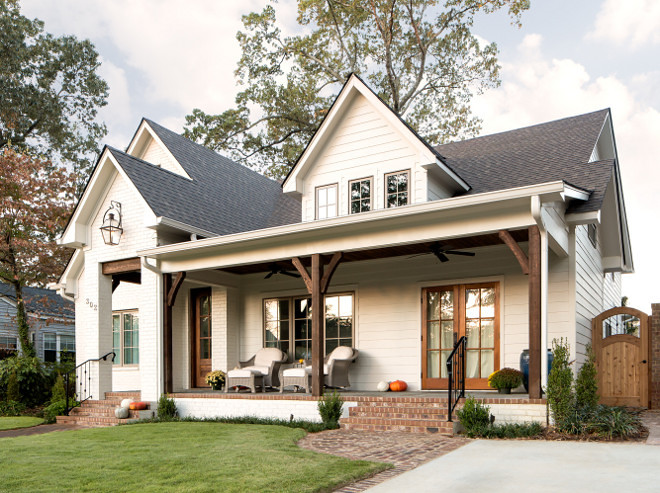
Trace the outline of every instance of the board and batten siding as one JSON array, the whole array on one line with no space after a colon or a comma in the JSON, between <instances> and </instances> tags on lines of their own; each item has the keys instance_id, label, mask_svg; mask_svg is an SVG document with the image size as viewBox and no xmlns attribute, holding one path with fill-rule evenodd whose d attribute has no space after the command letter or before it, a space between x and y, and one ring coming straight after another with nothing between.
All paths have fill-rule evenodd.
<instances>
[{"instance_id":1,"label":"board and batten siding","mask_svg":"<svg viewBox=\"0 0 660 493\"><path fill-rule=\"evenodd\" d=\"M520 352L528 347L528 278L521 273L519 265L507 247L499 246L473 249L477 254L474 258L452 257L450 262L440 264L431 254L410 258L405 257L340 264L332 280L328 293L354 292L354 345L359 351L358 362L351 368L350 379L354 390L374 390L378 382L402 379L408 382L411 389L420 389L421 378L422 288L460 283L500 281L500 366L519 368ZM301 281L283 276L274 276L266 281L262 275L245 276L241 286L242 309L241 320L240 360L250 358L263 344L263 299L273 297L307 296ZM550 264L549 288L551 295L549 322L549 335L568 334L566 298L568 279L566 260L553 259Z\"/></svg>"},{"instance_id":2,"label":"board and batten siding","mask_svg":"<svg viewBox=\"0 0 660 493\"><path fill-rule=\"evenodd\" d=\"M600 234L596 234L597 240L595 248L588 237L588 225L577 225L574 231L576 260L575 265L576 337L574 353L577 362L580 366L584 360L587 345L592 339L591 320L605 310L620 305L621 299L621 276L618 272L613 275L603 272L601 252Z\"/></svg>"},{"instance_id":3,"label":"board and batten siding","mask_svg":"<svg viewBox=\"0 0 660 493\"><path fill-rule=\"evenodd\" d=\"M429 200L429 184L427 180L427 172L420 165L420 154L409 141L396 129L361 95L355 95L351 101L346 113L342 117L328 142L320 149L314 162L303 178L304 184L302 203L302 221L310 221L316 219L315 201L316 187L338 184L338 215L347 215L349 211L349 182L357 179L372 178L372 209L381 209L385 208L385 174L400 171L410 170L410 203L419 203ZM440 185L433 184L431 194L434 199L444 195Z\"/></svg>"}]
</instances>

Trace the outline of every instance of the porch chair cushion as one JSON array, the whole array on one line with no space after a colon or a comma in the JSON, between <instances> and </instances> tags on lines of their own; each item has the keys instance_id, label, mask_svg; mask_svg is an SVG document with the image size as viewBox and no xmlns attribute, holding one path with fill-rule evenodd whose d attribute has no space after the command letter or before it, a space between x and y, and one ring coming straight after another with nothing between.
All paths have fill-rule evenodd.
<instances>
[{"instance_id":1,"label":"porch chair cushion","mask_svg":"<svg viewBox=\"0 0 660 493\"><path fill-rule=\"evenodd\" d=\"M305 377L308 373L306 368L289 368L283 370L283 376L292 377Z\"/></svg>"},{"instance_id":2,"label":"porch chair cushion","mask_svg":"<svg viewBox=\"0 0 660 493\"><path fill-rule=\"evenodd\" d=\"M241 369L252 371L262 375L268 375L270 371L270 366L259 366L253 365L251 366L244 367Z\"/></svg>"},{"instance_id":3,"label":"porch chair cushion","mask_svg":"<svg viewBox=\"0 0 660 493\"><path fill-rule=\"evenodd\" d=\"M262 348L255 353L255 358L252 366L256 368L257 367L265 367L266 369L263 373L267 374L269 372L271 365L273 361L283 361L283 354L281 350L277 348Z\"/></svg>"}]
</instances>

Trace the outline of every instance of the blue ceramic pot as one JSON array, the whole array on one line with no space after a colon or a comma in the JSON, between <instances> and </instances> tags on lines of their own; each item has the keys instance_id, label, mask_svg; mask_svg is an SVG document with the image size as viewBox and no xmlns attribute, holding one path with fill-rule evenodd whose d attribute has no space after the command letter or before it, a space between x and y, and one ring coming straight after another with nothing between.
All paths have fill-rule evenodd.
<instances>
[{"instance_id":1,"label":"blue ceramic pot","mask_svg":"<svg viewBox=\"0 0 660 493\"><path fill-rule=\"evenodd\" d=\"M529 392L529 350L525 348L522 352L520 356L520 369L523 374L523 384L527 392ZM553 357L552 351L548 348L547 364L548 362L548 374L550 373L554 356Z\"/></svg>"}]
</instances>

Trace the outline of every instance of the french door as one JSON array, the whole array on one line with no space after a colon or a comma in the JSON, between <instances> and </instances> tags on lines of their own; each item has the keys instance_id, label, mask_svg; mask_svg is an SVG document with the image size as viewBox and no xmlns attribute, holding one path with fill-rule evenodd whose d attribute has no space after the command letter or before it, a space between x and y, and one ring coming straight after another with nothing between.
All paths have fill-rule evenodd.
<instances>
[{"instance_id":1,"label":"french door","mask_svg":"<svg viewBox=\"0 0 660 493\"><path fill-rule=\"evenodd\" d=\"M422 389L446 389L448 384L446 365L447 359L453 348L454 341L463 336L467 336L466 373L466 389L488 389L487 379L492 372L500 368L499 341L499 283L479 283L423 288L422 367Z\"/></svg>"},{"instance_id":2,"label":"french door","mask_svg":"<svg viewBox=\"0 0 660 493\"><path fill-rule=\"evenodd\" d=\"M210 386L206 382L206 376L212 369L212 347L211 306L211 290L207 288L191 290L192 312L192 378L192 383L194 387L206 387Z\"/></svg>"}]
</instances>

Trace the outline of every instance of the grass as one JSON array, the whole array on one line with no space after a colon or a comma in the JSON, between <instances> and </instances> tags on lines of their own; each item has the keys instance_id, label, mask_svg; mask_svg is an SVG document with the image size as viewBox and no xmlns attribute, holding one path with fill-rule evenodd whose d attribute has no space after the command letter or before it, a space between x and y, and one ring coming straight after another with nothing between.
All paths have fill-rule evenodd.
<instances>
[{"instance_id":1,"label":"grass","mask_svg":"<svg viewBox=\"0 0 660 493\"><path fill-rule=\"evenodd\" d=\"M42 424L45 420L35 417L22 416L18 417L0 417L0 431L15 429L33 427Z\"/></svg>"},{"instance_id":2,"label":"grass","mask_svg":"<svg viewBox=\"0 0 660 493\"><path fill-rule=\"evenodd\" d=\"M51 433L40 435L0 439L0 449L12 451L7 454L0 454L0 482L7 491L17 492L74 491L85 492L109 491L253 492L303 492L330 491L339 485L373 474L388 467L384 464L351 460L301 449L295 443L306 434L303 430L276 426L204 423L168 422Z\"/></svg>"}]
</instances>

